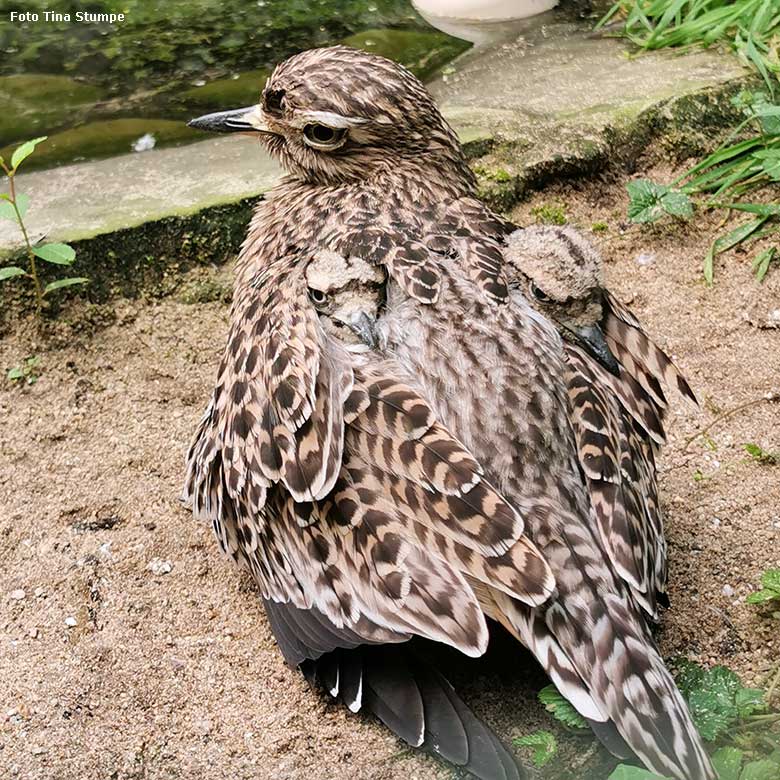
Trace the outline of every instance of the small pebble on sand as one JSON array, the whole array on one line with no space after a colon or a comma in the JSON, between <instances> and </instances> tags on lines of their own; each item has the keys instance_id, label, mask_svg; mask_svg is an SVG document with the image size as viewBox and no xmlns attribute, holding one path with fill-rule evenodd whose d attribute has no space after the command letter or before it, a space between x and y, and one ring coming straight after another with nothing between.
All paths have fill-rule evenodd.
<instances>
[{"instance_id":1,"label":"small pebble on sand","mask_svg":"<svg viewBox=\"0 0 780 780\"><path fill-rule=\"evenodd\" d=\"M72 616L69 616L65 618L64 622L67 627L71 628L77 626L78 622L76 618Z\"/></svg>"},{"instance_id":2,"label":"small pebble on sand","mask_svg":"<svg viewBox=\"0 0 780 780\"><path fill-rule=\"evenodd\" d=\"M158 576L170 573L173 568L173 564L169 561L158 559L152 559L147 565L147 570Z\"/></svg>"},{"instance_id":3,"label":"small pebble on sand","mask_svg":"<svg viewBox=\"0 0 780 780\"><path fill-rule=\"evenodd\" d=\"M25 591L22 589L16 589L10 592L10 598L14 600L23 600L26 595Z\"/></svg>"},{"instance_id":4,"label":"small pebble on sand","mask_svg":"<svg viewBox=\"0 0 780 780\"><path fill-rule=\"evenodd\" d=\"M729 584L725 584L722 589L722 592L725 597L730 598L735 595L735 591L733 587Z\"/></svg>"},{"instance_id":5,"label":"small pebble on sand","mask_svg":"<svg viewBox=\"0 0 780 780\"><path fill-rule=\"evenodd\" d=\"M656 257L654 253L648 253L644 252L639 254L636 258L636 263L640 266L649 266L655 264L656 260Z\"/></svg>"}]
</instances>

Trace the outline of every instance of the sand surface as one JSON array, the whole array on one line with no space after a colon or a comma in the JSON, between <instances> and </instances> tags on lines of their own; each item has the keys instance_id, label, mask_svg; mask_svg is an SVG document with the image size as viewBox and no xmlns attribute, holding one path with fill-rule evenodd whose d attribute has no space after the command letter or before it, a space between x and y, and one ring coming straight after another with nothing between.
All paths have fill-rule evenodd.
<instances>
[{"instance_id":1,"label":"sand surface","mask_svg":"<svg viewBox=\"0 0 780 780\"><path fill-rule=\"evenodd\" d=\"M192 520L178 503L185 449L206 402L226 331L226 304L185 305L172 298L161 302L117 301L115 323L97 328L77 306L74 326L58 325L55 337L38 344L29 326L0 340L2 374L32 353L40 355L40 379L22 388L0 379L0 776L25 780L139 780L278 778L425 779L452 777L451 769L407 749L379 725L328 703L282 662L251 582L220 557L210 529ZM607 281L683 368L703 403L698 412L675 399L660 479L670 546L670 592L673 608L665 616L660 640L664 654L731 666L748 684L763 684L780 652L779 627L744 601L766 567L780 565L780 468L752 462L742 447L747 441L780 452L780 404L760 401L767 392L780 393L780 330L764 327L772 310L780 308L780 266L760 286L753 280L748 256L732 253L718 261L715 287L705 288L699 271L716 219L708 216L691 225L649 229L626 225L623 181L553 187L517 209L516 219L530 223L532 205L562 202L569 217L589 234L593 222L607 222L608 229L592 236L605 255ZM467 700L507 738L552 725L533 697L545 680L523 654L508 669L490 660L453 673ZM712 426L708 437L690 438L725 411L755 400L752 406ZM583 759L590 749L587 741L568 740L566 753Z\"/></svg>"}]
</instances>

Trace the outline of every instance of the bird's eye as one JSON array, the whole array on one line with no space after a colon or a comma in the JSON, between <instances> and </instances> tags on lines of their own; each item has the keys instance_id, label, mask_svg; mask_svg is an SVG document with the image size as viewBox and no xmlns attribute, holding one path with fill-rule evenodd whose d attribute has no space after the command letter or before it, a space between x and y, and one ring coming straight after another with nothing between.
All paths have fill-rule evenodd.
<instances>
[{"instance_id":1,"label":"bird's eye","mask_svg":"<svg viewBox=\"0 0 780 780\"><path fill-rule=\"evenodd\" d=\"M264 95L264 109L270 113L281 113L284 107L284 102L285 90L269 90Z\"/></svg>"},{"instance_id":2,"label":"bird's eye","mask_svg":"<svg viewBox=\"0 0 780 780\"><path fill-rule=\"evenodd\" d=\"M545 302L550 300L549 296L543 291L538 287L535 284L531 283L530 287L530 291L533 297L538 300Z\"/></svg>"},{"instance_id":3,"label":"bird's eye","mask_svg":"<svg viewBox=\"0 0 780 780\"><path fill-rule=\"evenodd\" d=\"M327 301L328 297L326 293L320 290L313 288L309 288L309 297L312 302L316 305L323 305Z\"/></svg>"},{"instance_id":4,"label":"bird's eye","mask_svg":"<svg viewBox=\"0 0 780 780\"><path fill-rule=\"evenodd\" d=\"M306 124L303 130L304 140L310 146L317 149L334 149L341 145L346 135L346 129L339 129L316 123Z\"/></svg>"}]
</instances>

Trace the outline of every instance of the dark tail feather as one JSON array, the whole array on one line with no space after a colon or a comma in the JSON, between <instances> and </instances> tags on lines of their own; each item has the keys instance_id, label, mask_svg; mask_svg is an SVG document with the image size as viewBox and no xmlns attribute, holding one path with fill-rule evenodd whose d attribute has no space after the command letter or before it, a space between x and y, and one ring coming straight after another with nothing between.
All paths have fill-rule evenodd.
<instances>
[{"instance_id":1,"label":"dark tail feather","mask_svg":"<svg viewBox=\"0 0 780 780\"><path fill-rule=\"evenodd\" d=\"M317 682L355 711L360 710L371 712L398 736L411 745L424 749L484 780L522 780L525 776L510 753L494 733L468 709L445 678L406 645L386 645L335 651L314 661L306 661L301 667L308 678L316 677ZM338 687L334 693L334 680Z\"/></svg>"}]
</instances>

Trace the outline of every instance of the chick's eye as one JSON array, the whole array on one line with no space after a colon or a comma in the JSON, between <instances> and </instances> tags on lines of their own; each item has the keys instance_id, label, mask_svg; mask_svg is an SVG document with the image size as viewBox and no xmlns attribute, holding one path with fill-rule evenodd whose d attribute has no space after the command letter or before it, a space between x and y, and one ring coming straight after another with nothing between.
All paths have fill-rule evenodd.
<instances>
[{"instance_id":1,"label":"chick's eye","mask_svg":"<svg viewBox=\"0 0 780 780\"><path fill-rule=\"evenodd\" d=\"M309 288L309 297L315 305L321 305L326 302L328 297L326 293L320 290L312 288Z\"/></svg>"},{"instance_id":2,"label":"chick's eye","mask_svg":"<svg viewBox=\"0 0 780 780\"><path fill-rule=\"evenodd\" d=\"M268 90L264 96L264 106L265 110L271 113L280 113L283 109L284 98L285 94L284 90Z\"/></svg>"},{"instance_id":3,"label":"chick's eye","mask_svg":"<svg viewBox=\"0 0 780 780\"><path fill-rule=\"evenodd\" d=\"M533 283L530 286L531 293L534 298L540 301L549 301L550 299L548 295Z\"/></svg>"},{"instance_id":4,"label":"chick's eye","mask_svg":"<svg viewBox=\"0 0 780 780\"><path fill-rule=\"evenodd\" d=\"M309 146L322 149L334 148L340 144L346 133L346 129L339 129L330 127L322 124L312 123L305 126L303 130L304 140Z\"/></svg>"}]
</instances>

